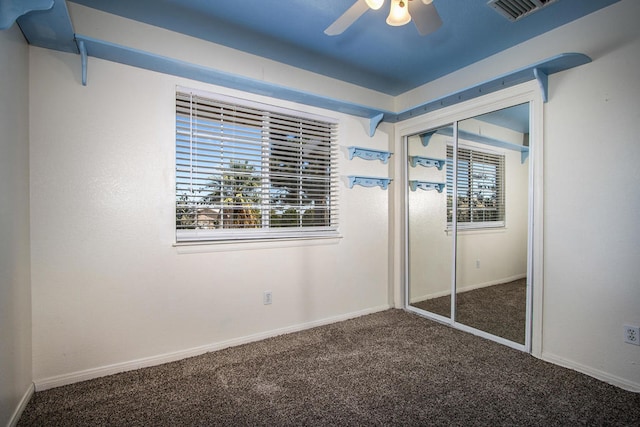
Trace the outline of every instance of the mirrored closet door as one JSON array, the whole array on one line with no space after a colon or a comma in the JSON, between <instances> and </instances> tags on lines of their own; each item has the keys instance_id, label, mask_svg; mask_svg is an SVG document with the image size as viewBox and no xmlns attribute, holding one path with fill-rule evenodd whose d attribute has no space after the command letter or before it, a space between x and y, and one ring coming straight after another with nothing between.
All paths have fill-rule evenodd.
<instances>
[{"instance_id":1,"label":"mirrored closet door","mask_svg":"<svg viewBox=\"0 0 640 427\"><path fill-rule=\"evenodd\" d=\"M407 305L409 309L469 331L526 350L529 346L530 300L529 277L529 147L529 104L522 104L425 131L407 138Z\"/></svg>"}]
</instances>

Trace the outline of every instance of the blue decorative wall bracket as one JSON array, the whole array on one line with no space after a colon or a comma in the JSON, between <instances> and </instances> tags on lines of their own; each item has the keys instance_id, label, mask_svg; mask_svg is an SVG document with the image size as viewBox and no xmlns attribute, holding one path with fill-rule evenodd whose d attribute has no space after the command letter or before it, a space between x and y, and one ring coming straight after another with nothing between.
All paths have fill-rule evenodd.
<instances>
[{"instance_id":1,"label":"blue decorative wall bracket","mask_svg":"<svg viewBox=\"0 0 640 427\"><path fill-rule=\"evenodd\" d=\"M427 147L429 143L432 136L436 133L437 133L437 130L433 130L435 131L431 131L421 134L420 135L421 140L424 147Z\"/></svg>"},{"instance_id":2,"label":"blue decorative wall bracket","mask_svg":"<svg viewBox=\"0 0 640 427\"><path fill-rule=\"evenodd\" d=\"M446 183L440 183L424 181L414 180L410 180L409 183L411 191L415 191L419 189L427 191L430 190L437 190L440 194L444 190Z\"/></svg>"},{"instance_id":3,"label":"blue decorative wall bracket","mask_svg":"<svg viewBox=\"0 0 640 427\"><path fill-rule=\"evenodd\" d=\"M445 160L441 159L437 159L419 156L409 156L410 163L413 168L419 165L425 167L435 167L439 170L442 170L446 162Z\"/></svg>"},{"instance_id":4,"label":"blue decorative wall bracket","mask_svg":"<svg viewBox=\"0 0 640 427\"><path fill-rule=\"evenodd\" d=\"M541 91L543 101L545 104L548 100L548 75L543 71L539 68L534 68L533 70L534 76L537 81Z\"/></svg>"},{"instance_id":5,"label":"blue decorative wall bracket","mask_svg":"<svg viewBox=\"0 0 640 427\"><path fill-rule=\"evenodd\" d=\"M30 12L34 11L49 10L54 6L54 0L0 0L0 30L5 30L11 27L18 18Z\"/></svg>"},{"instance_id":6,"label":"blue decorative wall bracket","mask_svg":"<svg viewBox=\"0 0 640 427\"><path fill-rule=\"evenodd\" d=\"M369 137L373 137L378 126L384 117L384 113L380 113L371 118L370 117L370 122Z\"/></svg>"},{"instance_id":7,"label":"blue decorative wall bracket","mask_svg":"<svg viewBox=\"0 0 640 427\"><path fill-rule=\"evenodd\" d=\"M349 159L351 160L355 157L359 157L365 160L374 160L378 159L384 164L388 163L388 161L392 153L387 151L377 150L363 148L359 147L351 146L348 147L349 153Z\"/></svg>"},{"instance_id":8,"label":"blue decorative wall bracket","mask_svg":"<svg viewBox=\"0 0 640 427\"><path fill-rule=\"evenodd\" d=\"M82 85L85 86L87 85L87 64L88 58L86 47L84 41L81 40L77 42L78 48L81 56L82 78Z\"/></svg>"},{"instance_id":9,"label":"blue decorative wall bracket","mask_svg":"<svg viewBox=\"0 0 640 427\"><path fill-rule=\"evenodd\" d=\"M357 176L348 176L349 180L349 188L353 188L355 184L365 187L372 187L379 186L385 190L389 187L388 186L392 179L388 178L375 177Z\"/></svg>"},{"instance_id":10,"label":"blue decorative wall bracket","mask_svg":"<svg viewBox=\"0 0 640 427\"><path fill-rule=\"evenodd\" d=\"M467 131L458 129L458 134L459 138L505 149L521 152L521 163L525 162L529 154L529 146L520 145L510 142L504 141ZM449 137L453 137L453 127L448 126L420 135L423 145L427 146L431 137L436 133L442 135Z\"/></svg>"}]
</instances>

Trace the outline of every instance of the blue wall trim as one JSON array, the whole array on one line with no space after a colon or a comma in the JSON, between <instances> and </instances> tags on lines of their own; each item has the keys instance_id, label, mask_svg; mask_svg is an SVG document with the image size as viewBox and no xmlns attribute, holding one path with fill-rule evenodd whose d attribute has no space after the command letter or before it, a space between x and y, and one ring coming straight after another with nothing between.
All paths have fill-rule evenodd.
<instances>
[{"instance_id":1,"label":"blue wall trim","mask_svg":"<svg viewBox=\"0 0 640 427\"><path fill-rule=\"evenodd\" d=\"M76 41L85 45L88 56L94 57L149 70L240 90L247 92L300 103L369 119L382 114L388 115L393 113L344 101L337 100L319 95L240 76L233 74L179 60L124 46L81 35L76 35Z\"/></svg>"},{"instance_id":2,"label":"blue wall trim","mask_svg":"<svg viewBox=\"0 0 640 427\"><path fill-rule=\"evenodd\" d=\"M86 55L162 73L181 77L261 95L317 107L365 118L370 120L369 133L372 137L380 121L395 123L418 116L490 93L535 79L543 73L547 75L563 71L592 61L588 56L578 53L565 53L531 65L474 86L417 106L400 113L391 112L331 98L233 74L175 59L81 35L75 35L79 47L83 43ZM83 61L83 72L87 71ZM83 73L83 84L87 78Z\"/></svg>"},{"instance_id":3,"label":"blue wall trim","mask_svg":"<svg viewBox=\"0 0 640 427\"><path fill-rule=\"evenodd\" d=\"M38 10L47 10L52 8L54 4L54 0L0 0L0 30L5 30L13 26L18 18L30 12Z\"/></svg>"},{"instance_id":4,"label":"blue wall trim","mask_svg":"<svg viewBox=\"0 0 640 427\"><path fill-rule=\"evenodd\" d=\"M40 47L74 53L78 53L74 40L74 31L66 4L65 0L56 0L48 10L24 15L16 20L29 44Z\"/></svg>"},{"instance_id":5,"label":"blue wall trim","mask_svg":"<svg viewBox=\"0 0 640 427\"><path fill-rule=\"evenodd\" d=\"M393 116L385 116L385 121L396 123L405 120L443 108L476 98L481 96L536 79L541 80L535 75L549 75L585 64L592 61L589 56L579 53L564 53L550 58L465 89L443 97L428 102L404 111ZM546 98L546 86L540 86L543 91L543 98Z\"/></svg>"}]
</instances>

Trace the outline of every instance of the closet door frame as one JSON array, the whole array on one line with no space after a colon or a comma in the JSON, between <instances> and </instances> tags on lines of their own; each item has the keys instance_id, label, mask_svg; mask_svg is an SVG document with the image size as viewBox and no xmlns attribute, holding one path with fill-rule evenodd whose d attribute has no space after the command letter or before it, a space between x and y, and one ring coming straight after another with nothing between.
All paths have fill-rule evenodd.
<instances>
[{"instance_id":1,"label":"closet door frame","mask_svg":"<svg viewBox=\"0 0 640 427\"><path fill-rule=\"evenodd\" d=\"M520 85L470 100L401 122L396 125L396 142L397 151L403 155L397 157L401 164L403 188L401 204L402 208L401 221L396 223L396 230L401 234L402 252L400 269L403 273L400 282L396 284L396 296L401 299L403 308L467 332L481 336L540 357L542 352L543 254L543 103L539 87L535 82L527 82ZM525 103L529 104L530 151L529 155L528 228L527 271L529 286L527 286L527 325L524 345L507 340L456 322L453 310L450 319L427 313L409 305L409 278L407 272L409 268L408 237L408 178L407 145L409 136L454 123L454 130L458 122L479 115ZM455 295L455 255L452 264L452 295ZM452 309L455 304L455 297L452 297Z\"/></svg>"}]
</instances>

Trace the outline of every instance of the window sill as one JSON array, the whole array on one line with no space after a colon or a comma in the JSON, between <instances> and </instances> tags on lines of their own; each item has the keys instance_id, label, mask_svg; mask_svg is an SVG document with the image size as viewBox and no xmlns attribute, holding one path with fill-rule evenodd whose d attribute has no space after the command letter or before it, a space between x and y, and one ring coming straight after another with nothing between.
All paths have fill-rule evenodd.
<instances>
[{"instance_id":1,"label":"window sill","mask_svg":"<svg viewBox=\"0 0 640 427\"><path fill-rule=\"evenodd\" d=\"M490 234L503 233L508 231L507 227L503 225L499 226L491 227L486 226L484 227L461 227L457 230L459 234ZM453 234L454 229L448 226L444 231L448 236Z\"/></svg>"},{"instance_id":2,"label":"window sill","mask_svg":"<svg viewBox=\"0 0 640 427\"><path fill-rule=\"evenodd\" d=\"M242 250L267 249L284 248L308 246L330 245L338 243L343 236L338 233L321 236L282 237L266 238L238 239L203 240L199 240L175 242L172 247L175 247L178 254L201 253L212 252Z\"/></svg>"}]
</instances>

